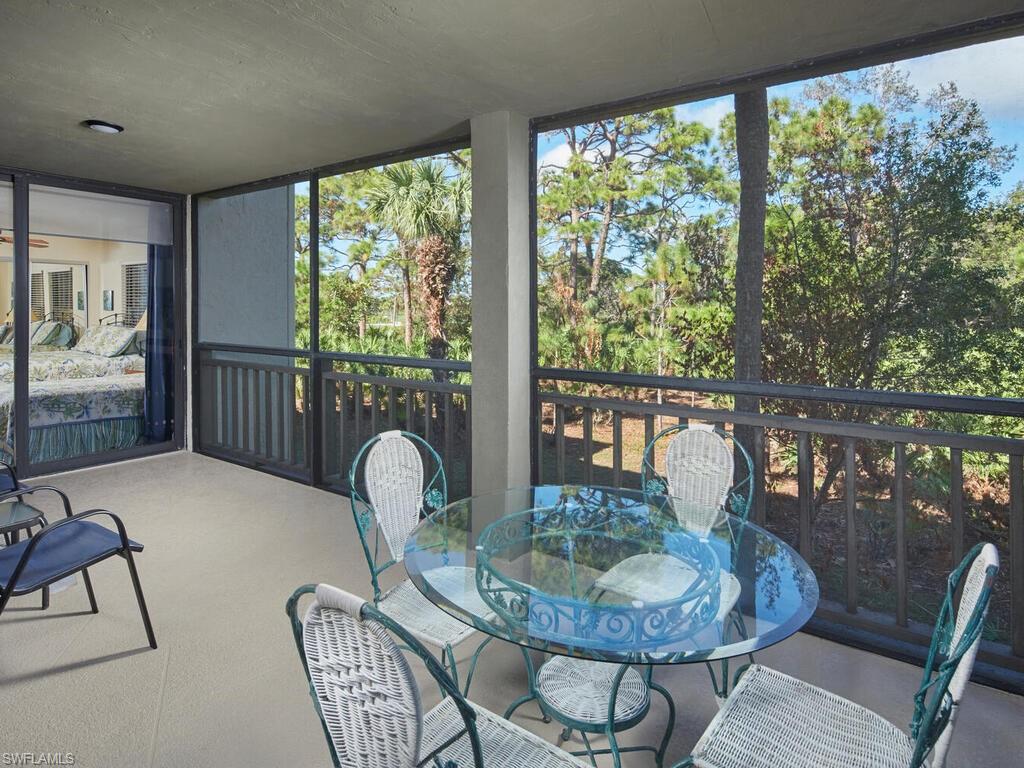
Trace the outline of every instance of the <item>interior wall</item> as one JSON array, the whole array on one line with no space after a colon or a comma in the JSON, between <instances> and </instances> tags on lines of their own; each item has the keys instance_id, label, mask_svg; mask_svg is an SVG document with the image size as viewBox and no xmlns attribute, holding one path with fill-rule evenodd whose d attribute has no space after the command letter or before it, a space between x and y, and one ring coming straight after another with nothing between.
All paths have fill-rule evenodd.
<instances>
[{"instance_id":1,"label":"interior wall","mask_svg":"<svg viewBox=\"0 0 1024 768\"><path fill-rule=\"evenodd\" d=\"M45 236L49 246L45 248L30 248L31 272L54 271L76 264L85 266L84 282L76 269L73 284L73 291L86 290L86 312L79 313L76 305L76 322L83 326L96 325L101 317L124 310L124 301L121 270L124 264L147 263L148 250L145 244L63 237ZM5 318L12 310L13 256L13 245L0 242L0 317ZM104 310L102 306L102 294L105 289L113 291L113 310Z\"/></svg>"}]
</instances>

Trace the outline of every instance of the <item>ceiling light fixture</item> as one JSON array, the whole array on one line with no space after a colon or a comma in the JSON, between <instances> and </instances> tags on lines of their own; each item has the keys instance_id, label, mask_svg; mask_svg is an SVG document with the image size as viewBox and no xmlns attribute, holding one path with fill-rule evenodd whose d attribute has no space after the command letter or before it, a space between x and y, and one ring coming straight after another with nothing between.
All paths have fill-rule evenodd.
<instances>
[{"instance_id":1,"label":"ceiling light fixture","mask_svg":"<svg viewBox=\"0 0 1024 768\"><path fill-rule=\"evenodd\" d=\"M83 125L95 131L106 134L118 134L124 131L123 127L106 121L93 119L83 121Z\"/></svg>"}]
</instances>

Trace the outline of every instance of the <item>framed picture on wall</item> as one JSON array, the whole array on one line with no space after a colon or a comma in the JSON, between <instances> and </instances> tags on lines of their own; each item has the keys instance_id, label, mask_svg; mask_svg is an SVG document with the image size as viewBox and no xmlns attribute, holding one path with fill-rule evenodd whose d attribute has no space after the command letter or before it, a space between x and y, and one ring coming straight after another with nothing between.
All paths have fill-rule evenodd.
<instances>
[{"instance_id":1,"label":"framed picture on wall","mask_svg":"<svg viewBox=\"0 0 1024 768\"><path fill-rule=\"evenodd\" d=\"M102 295L103 311L113 311L114 306L113 291L111 290L103 290Z\"/></svg>"},{"instance_id":2,"label":"framed picture on wall","mask_svg":"<svg viewBox=\"0 0 1024 768\"><path fill-rule=\"evenodd\" d=\"M80 311L84 311L85 307L85 292L81 290L77 292L76 299L76 308Z\"/></svg>"}]
</instances>

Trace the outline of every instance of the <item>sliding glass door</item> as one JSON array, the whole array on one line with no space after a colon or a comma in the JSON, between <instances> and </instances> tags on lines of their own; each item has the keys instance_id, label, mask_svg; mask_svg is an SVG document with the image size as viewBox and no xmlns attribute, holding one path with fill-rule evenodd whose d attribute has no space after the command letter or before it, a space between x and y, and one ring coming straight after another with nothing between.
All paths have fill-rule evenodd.
<instances>
[{"instance_id":1,"label":"sliding glass door","mask_svg":"<svg viewBox=\"0 0 1024 768\"><path fill-rule=\"evenodd\" d=\"M176 253L176 233L180 230L182 211L181 199L157 193L141 196L106 194L102 186L46 177L17 175L0 181L0 453L4 460L16 462L21 475L41 474L180 446L181 405L176 395L184 379L180 326L181 276Z\"/></svg>"},{"instance_id":2,"label":"sliding glass door","mask_svg":"<svg viewBox=\"0 0 1024 768\"><path fill-rule=\"evenodd\" d=\"M16 297L14 261L15 245L14 184L12 177L0 175L0 314L3 318L0 322L0 460L13 465L16 456L14 421L15 382L14 371Z\"/></svg>"}]
</instances>

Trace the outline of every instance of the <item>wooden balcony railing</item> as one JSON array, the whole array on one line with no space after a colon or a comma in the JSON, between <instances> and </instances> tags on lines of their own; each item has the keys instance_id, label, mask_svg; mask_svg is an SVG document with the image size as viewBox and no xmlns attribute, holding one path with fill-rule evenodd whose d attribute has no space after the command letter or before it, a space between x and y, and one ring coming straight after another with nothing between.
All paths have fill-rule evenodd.
<instances>
[{"instance_id":1,"label":"wooden balcony railing","mask_svg":"<svg viewBox=\"0 0 1024 768\"><path fill-rule=\"evenodd\" d=\"M995 542L1003 556L999 599L994 602L989 632L980 655L977 679L1021 692L1024 683L1024 440L1001 437L766 413L750 413L692 404L570 394L557 391L566 382L553 371L542 369L536 376L535 480L544 483L591 483L621 486L638 485L642 451L659 429L676 423L702 422L743 431L755 464L755 497L751 519L789 540L813 566L822 584L823 598L811 629L829 637L909 659L919 659L931 637L930 612L945 591L939 583L934 594L915 592L911 575L916 575L920 565L911 557L920 537L941 538L949 551L948 562L931 564L943 572L959 561L969 546L964 478L964 452L1002 456L1009 467L1005 530L998 525ZM948 450L948 505L925 526L910 514L915 480L908 461L908 451ZM890 480L881 499L877 498L877 480L869 487L858 457L867 446L884 459ZM836 484L825 505L832 510L832 541L819 532L823 483ZM571 381L605 385L604 391L625 386L617 375L587 373ZM789 452L788 471L771 461L772 450ZM648 377L631 376L627 384L631 393L643 393L637 386L645 381L653 392ZM956 399L924 398L950 411ZM987 401L987 413L1015 406ZM892 585L878 574L895 571ZM874 529L885 522L883 535ZM911 394L905 408L916 403Z\"/></svg>"}]
</instances>

